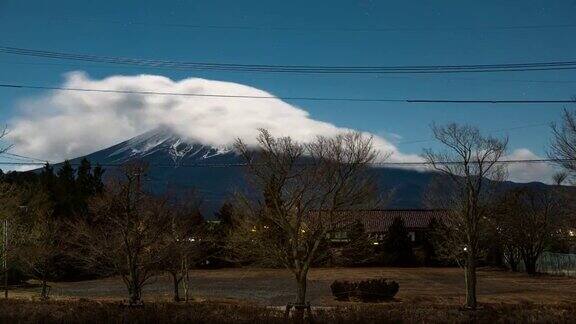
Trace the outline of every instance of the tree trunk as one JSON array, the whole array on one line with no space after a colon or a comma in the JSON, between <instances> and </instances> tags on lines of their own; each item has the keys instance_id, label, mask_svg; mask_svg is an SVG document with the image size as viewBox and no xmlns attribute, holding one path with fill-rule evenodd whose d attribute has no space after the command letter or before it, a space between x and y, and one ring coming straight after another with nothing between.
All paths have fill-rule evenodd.
<instances>
[{"instance_id":1,"label":"tree trunk","mask_svg":"<svg viewBox=\"0 0 576 324\"><path fill-rule=\"evenodd\" d=\"M527 274L531 275L535 275L537 273L536 269L537 257L529 256L525 256L524 259L525 270Z\"/></svg>"},{"instance_id":2,"label":"tree trunk","mask_svg":"<svg viewBox=\"0 0 576 324\"><path fill-rule=\"evenodd\" d=\"M184 288L185 300L187 303L189 300L189 276L188 261L186 256L183 261L184 262L183 266L184 276L185 277L183 287Z\"/></svg>"},{"instance_id":3,"label":"tree trunk","mask_svg":"<svg viewBox=\"0 0 576 324\"><path fill-rule=\"evenodd\" d=\"M298 323L303 323L304 319L304 314L306 307L306 300L307 278L307 273L301 273L296 276L297 286L297 295L296 302L294 306L294 320Z\"/></svg>"},{"instance_id":4,"label":"tree trunk","mask_svg":"<svg viewBox=\"0 0 576 324\"><path fill-rule=\"evenodd\" d=\"M518 272L518 260L514 259L516 258L513 258L509 259L508 263L512 272Z\"/></svg>"},{"instance_id":5,"label":"tree trunk","mask_svg":"<svg viewBox=\"0 0 576 324\"><path fill-rule=\"evenodd\" d=\"M518 267L519 259L517 253L514 253L516 252L512 250L508 250L505 254L505 260L507 264L512 272L516 272L518 271Z\"/></svg>"},{"instance_id":6,"label":"tree trunk","mask_svg":"<svg viewBox=\"0 0 576 324\"><path fill-rule=\"evenodd\" d=\"M136 283L137 282L133 279L132 278L129 284L129 305L136 305L141 304L141 287Z\"/></svg>"},{"instance_id":7,"label":"tree trunk","mask_svg":"<svg viewBox=\"0 0 576 324\"><path fill-rule=\"evenodd\" d=\"M173 297L173 301L176 302L180 302L181 300L179 294L179 287L181 279L178 278L178 274L177 272L173 272L171 273L173 280L173 290L174 288Z\"/></svg>"},{"instance_id":8,"label":"tree trunk","mask_svg":"<svg viewBox=\"0 0 576 324\"><path fill-rule=\"evenodd\" d=\"M139 276L140 274L137 266L137 262L135 261L135 257L128 256L129 274L127 285L128 285L129 295L129 305L138 305L142 303L141 298L142 288L139 283Z\"/></svg>"},{"instance_id":9,"label":"tree trunk","mask_svg":"<svg viewBox=\"0 0 576 324\"><path fill-rule=\"evenodd\" d=\"M465 271L466 298L466 307L470 309L476 309L477 305L476 292L476 285L477 281L476 274L476 262L475 253L469 253L467 259L468 259L466 264Z\"/></svg>"},{"instance_id":10,"label":"tree trunk","mask_svg":"<svg viewBox=\"0 0 576 324\"><path fill-rule=\"evenodd\" d=\"M47 281L44 279L42 279L42 285L41 294L40 296L41 300L47 300L48 298L48 292Z\"/></svg>"},{"instance_id":11,"label":"tree trunk","mask_svg":"<svg viewBox=\"0 0 576 324\"><path fill-rule=\"evenodd\" d=\"M306 302L306 298L307 280L306 275L302 275L300 279L299 277L297 283L298 284L297 289L297 299L296 303L300 305L304 305Z\"/></svg>"}]
</instances>

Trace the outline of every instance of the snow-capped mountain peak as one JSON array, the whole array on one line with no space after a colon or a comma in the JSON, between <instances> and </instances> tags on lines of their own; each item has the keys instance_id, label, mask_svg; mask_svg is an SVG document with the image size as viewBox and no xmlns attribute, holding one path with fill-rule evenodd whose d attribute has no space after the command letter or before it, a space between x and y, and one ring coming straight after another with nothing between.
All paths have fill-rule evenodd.
<instances>
[{"instance_id":1,"label":"snow-capped mountain peak","mask_svg":"<svg viewBox=\"0 0 576 324\"><path fill-rule=\"evenodd\" d=\"M139 159L156 155L165 159L166 157L170 158L170 163L177 167L184 161L194 160L195 163L214 158L218 156L225 155L232 152L232 148L227 146L222 146L214 147L192 142L181 137L166 128L159 128L147 132L100 152L100 154L106 152L107 154L104 158L114 163L120 163L135 159Z\"/></svg>"}]
</instances>

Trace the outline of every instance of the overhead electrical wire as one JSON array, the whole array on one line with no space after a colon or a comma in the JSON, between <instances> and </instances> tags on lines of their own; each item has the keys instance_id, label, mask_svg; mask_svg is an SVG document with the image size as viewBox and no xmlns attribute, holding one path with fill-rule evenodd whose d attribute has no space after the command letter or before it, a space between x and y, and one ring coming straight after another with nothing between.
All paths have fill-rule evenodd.
<instances>
[{"instance_id":1,"label":"overhead electrical wire","mask_svg":"<svg viewBox=\"0 0 576 324\"><path fill-rule=\"evenodd\" d=\"M153 164L148 164L149 167L170 168L178 168L182 167L195 168L217 168L240 167L245 167L249 165L246 163L210 163L174 164ZM430 166L434 164L439 165L454 165L463 164L463 161L438 161L433 163L426 161L416 161L412 162L375 162L368 164L372 166L394 166L402 167L406 166L410 167L421 166ZM526 163L530 164L539 163L555 163L576 161L576 159L511 159L509 160L500 160L495 163L502 164L507 164ZM47 163L35 162L17 162L1 161L0 165L13 165L36 166L41 166ZM125 164L115 163L98 163L99 166L104 167L121 167ZM78 163L71 163L71 165L81 165ZM478 164L474 161L471 161L470 164ZM308 164L302 163L301 166L305 166Z\"/></svg>"},{"instance_id":2,"label":"overhead electrical wire","mask_svg":"<svg viewBox=\"0 0 576 324\"><path fill-rule=\"evenodd\" d=\"M125 90L107 89L97 89L66 87L30 85L21 84L2 83L0 88L29 89L42 90L71 91L82 92L105 93L148 95L179 96L214 98L262 99L298 100L307 101L338 101L361 102L391 102L395 103L428 104L440 103L453 104L559 104L574 103L574 100L561 99L547 100L549 99L527 100L493 99L412 99L408 98L404 99L380 98L357 98L335 97L310 97L288 96L264 96L244 95L222 94L208 94L190 93L170 92L148 91Z\"/></svg>"},{"instance_id":3,"label":"overhead electrical wire","mask_svg":"<svg viewBox=\"0 0 576 324\"><path fill-rule=\"evenodd\" d=\"M513 127L496 129L487 132L492 133L502 132L506 131L522 129L537 127L548 126L551 124L549 123L536 123L538 124L533 124L518 126ZM436 141L434 139L430 138L428 139L413 140L399 141L391 144L398 145L421 143Z\"/></svg>"},{"instance_id":4,"label":"overhead electrical wire","mask_svg":"<svg viewBox=\"0 0 576 324\"><path fill-rule=\"evenodd\" d=\"M24 163L28 162L32 162L34 163L39 161L33 160L22 158L14 157L6 155L2 155L2 160L8 160L5 162L24 162Z\"/></svg>"},{"instance_id":5,"label":"overhead electrical wire","mask_svg":"<svg viewBox=\"0 0 576 324\"><path fill-rule=\"evenodd\" d=\"M209 63L162 61L154 60L145 60L72 54L44 51L40 51L9 47L0 47L0 53L51 58L133 65L143 65L155 68L159 67L201 69L232 71L267 72L324 73L438 73L471 72L521 71L547 70L576 69L576 61L566 61L531 63L481 65L407 66L324 66L290 65L260 65ZM93 89L7 84L0 84L0 87L9 88L20 88L50 90L137 94L144 95L168 95L231 98L300 100L331 101L399 102L412 103L495 103L518 104L566 103L573 103L573 100L491 100L431 99L382 99L348 98L304 97L249 96L239 95L177 93L169 92L115 90L111 89ZM188 165L183 164L179 165L169 165L169 167L218 167L245 166L245 164L200 164ZM531 160L503 160L498 163L533 163L558 162L558 160L546 159L533 159ZM431 163L423 162L381 162L374 165L425 165ZM21 165L41 165L45 163L37 162L0 162L0 164ZM438 164L444 164L461 163L456 161L445 161ZM120 166L114 164L102 165L105 166ZM40 159L30 158L39 161L45 161Z\"/></svg>"},{"instance_id":6,"label":"overhead electrical wire","mask_svg":"<svg viewBox=\"0 0 576 324\"><path fill-rule=\"evenodd\" d=\"M132 66L114 65L95 65L71 64L67 63L45 62L17 61L12 61L0 60L1 63L12 65L25 65L47 67L65 67L83 69L132 69L136 68L140 69L163 70L167 70L186 71L181 69L160 67L142 66L136 67ZM524 79L491 79L481 78L459 77L450 76L444 79L448 81L460 80L469 81L498 82L513 83L526 83L549 84L575 84L576 80L546 80ZM392 76L388 75L386 76L376 76L377 79L387 79L414 80L414 76ZM436 80L437 75L425 75L421 74L416 77L429 79Z\"/></svg>"},{"instance_id":7,"label":"overhead electrical wire","mask_svg":"<svg viewBox=\"0 0 576 324\"><path fill-rule=\"evenodd\" d=\"M298 73L313 74L389 74L452 73L495 72L526 71L572 70L576 69L576 61L572 60L566 61L535 62L525 63L485 64L461 65L424 65L402 66L332 66L310 65L274 65L252 64L215 63L207 62L185 62L177 61L144 59L69 53L0 46L0 53L65 60L69 60L115 64L140 66L163 67L183 69L211 71L244 72Z\"/></svg>"},{"instance_id":8,"label":"overhead electrical wire","mask_svg":"<svg viewBox=\"0 0 576 324\"><path fill-rule=\"evenodd\" d=\"M0 155L4 155L11 156L17 158L30 160L34 161L51 162L51 161L43 159L40 159L28 156L21 155L7 152L1 152Z\"/></svg>"},{"instance_id":9,"label":"overhead electrical wire","mask_svg":"<svg viewBox=\"0 0 576 324\"><path fill-rule=\"evenodd\" d=\"M471 31L502 30L524 30L547 29L572 28L576 28L576 24L559 24L537 25L502 25L470 27L466 26L458 27L453 26L399 27L332 27L312 27L278 26L258 26L236 25L200 24L173 23L157 22L150 22L127 20L109 20L93 19L77 20L66 18L56 18L47 23L64 23L83 24L87 23L102 24L109 24L125 26L154 26L184 28L197 29L230 30L253 31L286 31L309 32L358 32L362 33L373 32L392 32L415 31L431 32L438 31Z\"/></svg>"},{"instance_id":10,"label":"overhead electrical wire","mask_svg":"<svg viewBox=\"0 0 576 324\"><path fill-rule=\"evenodd\" d=\"M29 165L41 165L48 163L55 164L55 162L45 159L41 159L34 157L6 152L1 152L0 155L11 156L21 160L25 159L32 162L26 163L22 164ZM536 124L532 124L516 126L513 127L496 129L489 131L489 133L508 131L513 130L524 129L534 127L539 127L549 125L548 123L540 123ZM508 160L508 163L513 163L517 161L520 161L528 163L532 163L553 162L553 160L547 159L534 159L532 160ZM198 166L207 167L215 167L238 166L247 166L243 163L239 163L231 165L227 164L198 164ZM418 140L401 142L397 143L392 143L396 145L401 144L425 142L435 141L432 139L425 140ZM405 164L402 162L381 162L387 164ZM182 165L176 163L175 164L165 165L163 166L177 167ZM415 163L421 164L424 162L404 162L408 165L412 165ZM113 166L120 166L123 164L106 164ZM7 164L11 164L14 162L3 162ZM77 162L72 164L78 164ZM43 163L37 162L39 161Z\"/></svg>"}]
</instances>

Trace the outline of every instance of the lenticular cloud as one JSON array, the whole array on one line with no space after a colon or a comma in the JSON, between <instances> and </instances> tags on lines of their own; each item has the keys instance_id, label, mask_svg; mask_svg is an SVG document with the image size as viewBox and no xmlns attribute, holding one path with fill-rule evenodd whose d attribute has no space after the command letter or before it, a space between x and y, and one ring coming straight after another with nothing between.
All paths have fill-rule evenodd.
<instances>
[{"instance_id":1,"label":"lenticular cloud","mask_svg":"<svg viewBox=\"0 0 576 324\"><path fill-rule=\"evenodd\" d=\"M219 146L231 145L238 137L249 143L254 143L258 128L265 128L276 136L290 136L299 141L308 141L318 135L332 136L350 130L311 118L306 111L276 98L264 99L158 95L139 95L135 94L64 91L53 91L40 97L22 102L19 115L10 122L10 139L14 144L14 152L56 161L84 155L107 147L157 127L167 127L186 140L208 145ZM128 91L144 91L197 94L201 95L222 94L237 96L274 96L269 93L252 87L236 83L193 78L176 81L158 75L113 76L97 80L82 72L73 72L65 75L63 87ZM374 136L374 143L381 152L392 154L390 160L398 161L419 160L418 156L402 154L392 145L381 137Z\"/></svg>"}]
</instances>

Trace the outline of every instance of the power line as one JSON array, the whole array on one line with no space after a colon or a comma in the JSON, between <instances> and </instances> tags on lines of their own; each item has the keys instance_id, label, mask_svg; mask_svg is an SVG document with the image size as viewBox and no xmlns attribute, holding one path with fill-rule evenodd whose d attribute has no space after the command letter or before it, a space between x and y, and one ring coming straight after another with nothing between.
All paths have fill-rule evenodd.
<instances>
[{"instance_id":1,"label":"power line","mask_svg":"<svg viewBox=\"0 0 576 324\"><path fill-rule=\"evenodd\" d=\"M168 68L164 67L140 66L140 67L116 65L92 65L72 64L48 62L34 62L12 61L0 60L0 63L4 63L12 65L26 65L52 67L65 67L85 69L132 69L136 68L140 69L159 70L168 70L187 71L187 69ZM526 83L549 84L572 84L576 83L576 80L545 80L523 79L489 79L483 78L455 77L451 76L444 79L449 81L456 80L474 81L495 82ZM414 80L414 76L375 76L379 79L395 79ZM423 78L427 78L435 80L440 75L428 75L420 74L416 77Z\"/></svg>"},{"instance_id":2,"label":"power line","mask_svg":"<svg viewBox=\"0 0 576 324\"><path fill-rule=\"evenodd\" d=\"M24 160L33 161L33 163L38 163L39 160L42 164L49 163L53 164L56 162L48 160L41 159L29 156L16 154L7 152L2 152L1 154L15 157L14 159L20 159L20 161ZM546 126L550 124L546 123L539 123L537 124L532 124L517 126L506 128L494 129L487 132L491 133L522 129ZM421 140L416 140L406 141L395 143L395 145L402 144L408 144L434 141L434 139L423 139ZM171 166L177 167L180 165L175 164ZM240 165L234 165L237 166L245 166L245 163Z\"/></svg>"},{"instance_id":3,"label":"power line","mask_svg":"<svg viewBox=\"0 0 576 324\"><path fill-rule=\"evenodd\" d=\"M405 101L409 103L456 103L471 104L478 103L501 104L549 104L570 103L574 103L574 100L463 100L441 99L406 99Z\"/></svg>"},{"instance_id":4,"label":"power line","mask_svg":"<svg viewBox=\"0 0 576 324\"><path fill-rule=\"evenodd\" d=\"M376 99L354 98L339 98L317 97L287 97L265 96L239 95L217 94L203 94L187 93L169 92L147 91L124 90L104 89L94 89L76 88L62 87L42 86L11 84L0 84L0 87L7 88L19 88L43 90L75 91L84 92L109 93L129 94L146 95L184 96L198 97L229 98L252 99L271 99L294 100L321 101L348 101L371 102L402 102L406 100L394 99Z\"/></svg>"},{"instance_id":5,"label":"power line","mask_svg":"<svg viewBox=\"0 0 576 324\"><path fill-rule=\"evenodd\" d=\"M513 130L523 129L536 127L540 127L550 125L547 123L540 123L536 124L532 124L517 126L506 128L495 129L487 132L492 133L501 132ZM44 163L48 162L53 164L56 162L48 160L41 159L29 156L16 154L12 153L4 152L0 154L6 155L13 156L21 160L25 159L29 161L33 161L35 162L40 161ZM408 144L434 141L434 139L424 139L420 140L416 140L406 141L396 143L392 143L395 145L402 144ZM178 164L174 164L173 167L178 167Z\"/></svg>"},{"instance_id":6,"label":"power line","mask_svg":"<svg viewBox=\"0 0 576 324\"><path fill-rule=\"evenodd\" d=\"M127 65L161 67L197 70L236 72L263 72L286 73L327 74L383 74L392 73L396 74L445 73L497 72L528 71L572 70L576 69L576 61L563 61L541 62L496 64L452 65L425 65L403 66L330 66L308 65L274 65L252 64L213 63L203 62L184 62L164 60L138 59L131 58L78 54L0 46L0 53L57 59Z\"/></svg>"},{"instance_id":7,"label":"power line","mask_svg":"<svg viewBox=\"0 0 576 324\"><path fill-rule=\"evenodd\" d=\"M5 155L12 156L18 158L30 160L46 162L51 162L48 160L40 159L28 156L21 155L7 152L2 152L0 154Z\"/></svg>"},{"instance_id":8,"label":"power line","mask_svg":"<svg viewBox=\"0 0 576 324\"><path fill-rule=\"evenodd\" d=\"M182 167L189 168L218 168L241 167L245 167L249 165L246 163L195 163L191 164L149 164L150 167L171 168L178 168ZM400 167L407 166L429 166L433 164L440 165L454 165L463 164L463 161L438 161L433 163L426 161L415 161L413 162L378 162L370 163L371 166L383 166L396 166ZM531 164L538 163L548 163L552 162L556 163L561 162L571 162L576 161L576 159L511 159L509 160L500 160L495 163L502 164L506 164L527 163ZM37 166L45 165L47 163L35 162L13 162L1 161L0 165L14 165ZM99 166L104 167L121 167L125 164L111 163L98 163ZM73 163L69 163L74 166L80 165L80 163ZM478 162L471 161L470 164L475 164ZM306 163L296 165L306 166Z\"/></svg>"},{"instance_id":9,"label":"power line","mask_svg":"<svg viewBox=\"0 0 576 324\"><path fill-rule=\"evenodd\" d=\"M507 131L514 130L530 128L537 127L547 126L550 124L548 123L539 123L535 124L531 124L513 127L496 129L488 131L490 133L494 133ZM422 143L435 141L435 139L431 138L427 138L429 139L410 140L404 141L400 141L392 144L398 145L409 144Z\"/></svg>"},{"instance_id":10,"label":"power line","mask_svg":"<svg viewBox=\"0 0 576 324\"><path fill-rule=\"evenodd\" d=\"M444 27L433 26L421 27L354 27L350 28L342 27L319 27L314 28L287 26L258 26L236 25L195 24L154 22L149 22L125 20L120 21L112 20L103 20L89 19L80 21L66 18L62 19L55 19L49 23L60 23L58 22L81 24L87 23L104 24L110 24L126 26L155 26L198 29L229 30L252 31L270 31L325 32L358 32L362 33L369 32L386 32L419 31L429 32L440 31L473 31L477 30L481 31L490 30L526 30L572 28L576 28L576 24L559 24L537 25L503 25L499 26L459 27L454 27L450 26Z\"/></svg>"},{"instance_id":11,"label":"power line","mask_svg":"<svg viewBox=\"0 0 576 324\"><path fill-rule=\"evenodd\" d=\"M181 96L215 98L261 99L299 100L306 101L336 101L359 102L390 102L399 103L422 104L440 103L459 104L559 104L574 103L574 100L546 100L542 99L536 100L519 100L497 99L486 99L482 100L474 99L401 99L379 98L357 98L335 97L322 97L276 96L235 95L227 94L202 94L190 93L168 92L125 90L75 88L69 87L43 86L16 84L0 84L0 88L30 89L41 90L75 91L80 92L107 93L147 95Z\"/></svg>"}]
</instances>

